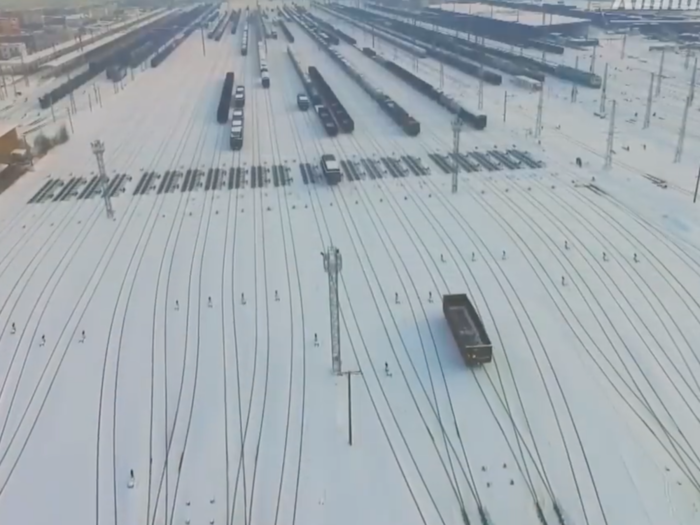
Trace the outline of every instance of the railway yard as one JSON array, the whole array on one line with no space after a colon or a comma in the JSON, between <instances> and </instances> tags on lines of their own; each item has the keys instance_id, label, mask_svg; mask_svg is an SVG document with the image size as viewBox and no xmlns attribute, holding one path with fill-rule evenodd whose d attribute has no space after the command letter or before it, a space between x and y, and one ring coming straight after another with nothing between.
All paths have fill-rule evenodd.
<instances>
[{"instance_id":1,"label":"railway yard","mask_svg":"<svg viewBox=\"0 0 700 525\"><path fill-rule=\"evenodd\" d=\"M225 22L219 39L189 33L153 67L123 78L100 106L78 101L70 141L51 151L0 197L0 523L143 524L228 524L603 525L700 524L700 303L700 230L693 202L700 152L698 102L689 105L681 148L678 141L695 57L679 52L665 52L661 85L653 85L648 126L644 125L651 73L659 73L661 52L648 50L653 40L600 32L594 73L608 69L604 104L601 90L574 83L549 75L538 93L501 72L502 83L486 83L430 56L421 57L350 21L351 7L307 5L301 10L270 1L265 32L275 27L277 36L264 39L252 5L230 4L241 13L234 33ZM465 293L471 300L493 345L493 360L478 367L465 366L443 314L442 296ZM454 113L391 72L399 65L486 121L460 129L458 191L452 191ZM305 88L291 55L317 86L327 85L351 120L337 119L341 131L330 136L314 106L303 112L296 101ZM343 255L338 285L342 375L332 373L329 283L322 255L332 245ZM306 26L309 14L342 30L356 45L342 40L328 51ZM101 139L114 218L106 218L91 141ZM545 63L589 70L592 49L566 49L563 54L546 53ZM387 94L420 125L398 125L370 95L371 86ZM244 94L241 149L232 149L231 90L242 85ZM332 153L342 168L341 182L326 185L319 160ZM66 96L40 115L66 115L75 101ZM542 50L492 45L541 60ZM361 87L346 69L357 71L370 88ZM614 100L614 139L609 140Z\"/></svg>"}]
</instances>

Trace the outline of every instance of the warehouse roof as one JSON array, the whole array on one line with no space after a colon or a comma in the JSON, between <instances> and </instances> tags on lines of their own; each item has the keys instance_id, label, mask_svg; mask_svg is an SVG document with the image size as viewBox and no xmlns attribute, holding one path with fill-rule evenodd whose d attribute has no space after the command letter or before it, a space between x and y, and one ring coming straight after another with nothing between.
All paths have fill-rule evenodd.
<instances>
[{"instance_id":1,"label":"warehouse roof","mask_svg":"<svg viewBox=\"0 0 700 525\"><path fill-rule=\"evenodd\" d=\"M462 14L491 18L505 22L517 23L534 27L553 25L576 23L581 23L585 21L579 18L554 14L547 14L543 21L542 13L478 3L463 4L455 3L444 3L437 6L432 6L428 9L435 10L440 10Z\"/></svg>"}]
</instances>

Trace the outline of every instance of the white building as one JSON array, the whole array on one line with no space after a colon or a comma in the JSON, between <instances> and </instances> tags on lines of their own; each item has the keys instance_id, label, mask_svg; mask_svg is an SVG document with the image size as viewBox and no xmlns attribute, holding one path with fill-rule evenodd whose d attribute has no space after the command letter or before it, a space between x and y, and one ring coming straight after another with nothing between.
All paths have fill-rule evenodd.
<instances>
[{"instance_id":1,"label":"white building","mask_svg":"<svg viewBox=\"0 0 700 525\"><path fill-rule=\"evenodd\" d=\"M15 57L22 57L27 55L27 49L26 44L22 43L0 43L0 59L4 60L8 60Z\"/></svg>"}]
</instances>

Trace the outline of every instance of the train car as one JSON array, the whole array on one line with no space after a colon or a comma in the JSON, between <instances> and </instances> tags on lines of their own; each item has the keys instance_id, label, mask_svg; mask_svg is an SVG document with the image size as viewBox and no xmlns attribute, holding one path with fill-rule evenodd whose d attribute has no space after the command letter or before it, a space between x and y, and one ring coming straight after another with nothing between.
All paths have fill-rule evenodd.
<instances>
[{"instance_id":1,"label":"train car","mask_svg":"<svg viewBox=\"0 0 700 525\"><path fill-rule=\"evenodd\" d=\"M512 79L512 83L517 86L521 87L527 90L533 92L542 90L542 83L538 81L528 77L524 76L513 76Z\"/></svg>"},{"instance_id":2,"label":"train car","mask_svg":"<svg viewBox=\"0 0 700 525\"><path fill-rule=\"evenodd\" d=\"M336 185L341 181L342 177L340 166L334 155L326 154L321 157L321 169L326 181L329 185Z\"/></svg>"},{"instance_id":3,"label":"train car","mask_svg":"<svg viewBox=\"0 0 700 525\"><path fill-rule=\"evenodd\" d=\"M493 352L491 342L475 309L466 294L452 294L443 296L443 312L456 344L463 359L468 366L480 365L491 361Z\"/></svg>"}]
</instances>

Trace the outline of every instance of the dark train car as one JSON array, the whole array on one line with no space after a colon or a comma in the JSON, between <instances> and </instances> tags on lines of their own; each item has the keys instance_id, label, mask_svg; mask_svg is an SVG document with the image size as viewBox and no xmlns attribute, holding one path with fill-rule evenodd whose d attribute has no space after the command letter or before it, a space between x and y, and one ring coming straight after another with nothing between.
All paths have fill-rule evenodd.
<instances>
[{"instance_id":1,"label":"dark train car","mask_svg":"<svg viewBox=\"0 0 700 525\"><path fill-rule=\"evenodd\" d=\"M334 155L326 154L321 157L321 169L326 182L330 185L336 185L341 181L342 177L340 166Z\"/></svg>"},{"instance_id":2,"label":"dark train car","mask_svg":"<svg viewBox=\"0 0 700 525\"><path fill-rule=\"evenodd\" d=\"M217 111L217 121L222 124L227 122L228 120L231 102L234 80L234 73L230 72L226 73L219 104Z\"/></svg>"},{"instance_id":3,"label":"dark train car","mask_svg":"<svg viewBox=\"0 0 700 525\"><path fill-rule=\"evenodd\" d=\"M487 363L492 360L492 345L481 320L466 294L452 294L443 296L443 312L455 342L463 359L468 366L472 366Z\"/></svg>"}]
</instances>

